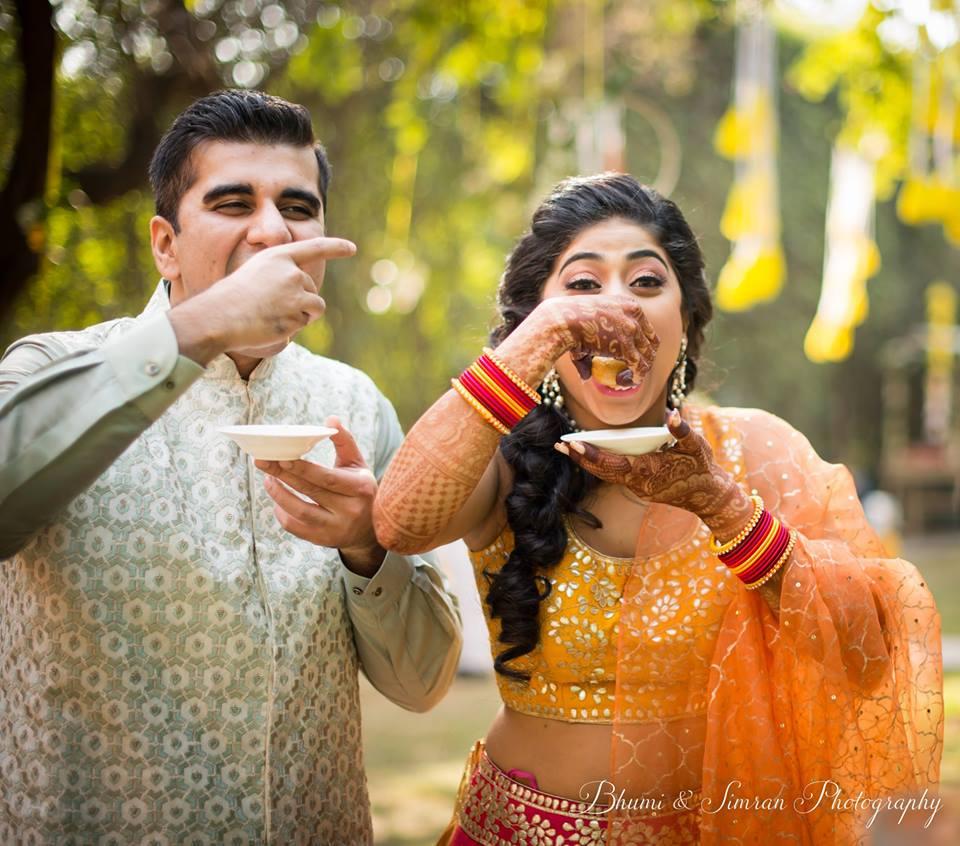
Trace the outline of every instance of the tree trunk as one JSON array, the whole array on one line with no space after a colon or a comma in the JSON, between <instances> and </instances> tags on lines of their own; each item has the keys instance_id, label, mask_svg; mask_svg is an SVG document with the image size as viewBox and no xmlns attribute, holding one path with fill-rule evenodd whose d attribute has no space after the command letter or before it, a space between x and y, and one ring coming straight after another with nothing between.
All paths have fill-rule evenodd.
<instances>
[{"instance_id":1,"label":"tree trunk","mask_svg":"<svg viewBox=\"0 0 960 846\"><path fill-rule=\"evenodd\" d=\"M24 73L18 122L20 132L13 154L7 182L0 195L0 320L9 319L15 301L39 268L43 245L44 195L46 187L53 107L53 89L56 53L56 36L52 23L52 9L48 2L33 0L15 0L14 6L19 22L20 33L18 52Z\"/></svg>"}]
</instances>

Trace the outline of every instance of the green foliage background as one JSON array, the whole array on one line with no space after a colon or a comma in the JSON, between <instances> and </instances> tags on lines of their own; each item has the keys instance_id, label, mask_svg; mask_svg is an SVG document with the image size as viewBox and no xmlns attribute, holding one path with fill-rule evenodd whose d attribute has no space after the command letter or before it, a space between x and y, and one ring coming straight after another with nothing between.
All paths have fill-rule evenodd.
<instances>
[{"instance_id":1,"label":"green foliage background","mask_svg":"<svg viewBox=\"0 0 960 846\"><path fill-rule=\"evenodd\" d=\"M526 225L531 209L554 181L577 170L574 142L577 120L583 113L584 2L371 0L344 4L288 3L284 18L261 0L198 0L185 4L196 20L217 30L209 45L270 23L297 23L292 44L261 59L262 87L307 105L335 166L327 229L358 242L358 257L329 267L325 288L327 318L302 332L301 343L364 369L376 379L408 426L476 354L493 319L495 292L504 257ZM882 14L873 8L852 34L813 41L784 32L780 47L781 205L789 277L778 300L742 314L719 314L712 327L703 386L720 403L768 408L803 429L823 454L868 472L876 468L880 445L880 362L884 343L923 321L923 288L936 278L955 278L958 257L937 229L908 229L897 221L890 199L902 170L909 111L909 58L886 53L874 34ZM139 310L157 283L146 233L152 205L145 178L143 187L103 205L92 205L70 176L87 166L120 162L125 153L124 123L144 73L167 73L162 45L126 53L120 23L150 13L131 0L94 3L56 3L79 11L68 26L58 17L64 58L83 41L93 57L79 71L59 73L43 270L0 333L2 344L32 332L74 328ZM604 69L608 93L642 98L667 114L679 137L683 167L673 195L700 234L714 276L729 252L717 228L733 168L712 151L713 129L729 102L734 40L729 3L691 0L639 4L616 0L604 4L605 40ZM837 134L855 138L877 125L885 127L891 144L881 163L885 200L878 209L877 233L884 266L869 286L872 308L848 362L817 366L805 360L801 344L819 298L829 155ZM414 309L374 315L365 306L375 260L410 252L427 281ZM21 86L10 0L0 0L0 112L16 115ZM653 180L663 154L642 115L627 120L628 164L638 178ZM409 234L387 224L398 160L415 164ZM0 160L6 167L18 129L14 121L0 121ZM186 92L167 113L155 115L161 129L190 100ZM226 84L242 56L217 65Z\"/></svg>"}]
</instances>

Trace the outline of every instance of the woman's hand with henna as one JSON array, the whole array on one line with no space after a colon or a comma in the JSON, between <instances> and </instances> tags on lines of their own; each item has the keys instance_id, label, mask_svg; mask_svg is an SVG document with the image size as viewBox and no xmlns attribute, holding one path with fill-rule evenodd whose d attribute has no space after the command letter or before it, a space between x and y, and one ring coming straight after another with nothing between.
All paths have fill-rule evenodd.
<instances>
[{"instance_id":1,"label":"woman's hand with henna","mask_svg":"<svg viewBox=\"0 0 960 846\"><path fill-rule=\"evenodd\" d=\"M578 465L606 482L622 485L643 499L684 509L697 515L722 542L735 537L749 522L754 507L752 502L725 470L718 466L708 443L674 410L670 412L667 423L669 430L677 440L674 446L664 450L637 456L628 456L599 449L591 444L579 442L555 445L558 450L566 454Z\"/></svg>"},{"instance_id":2,"label":"woman's hand with henna","mask_svg":"<svg viewBox=\"0 0 960 846\"><path fill-rule=\"evenodd\" d=\"M542 301L498 349L498 354L509 360L522 357L512 355L514 346L529 348L531 340L545 363L542 373L537 373L529 383L537 384L560 356L569 351L583 380L590 379L593 355L601 355L625 361L626 368L618 376L618 382L624 385L639 384L651 369L660 341L636 298L604 295L573 295L548 298Z\"/></svg>"}]
</instances>

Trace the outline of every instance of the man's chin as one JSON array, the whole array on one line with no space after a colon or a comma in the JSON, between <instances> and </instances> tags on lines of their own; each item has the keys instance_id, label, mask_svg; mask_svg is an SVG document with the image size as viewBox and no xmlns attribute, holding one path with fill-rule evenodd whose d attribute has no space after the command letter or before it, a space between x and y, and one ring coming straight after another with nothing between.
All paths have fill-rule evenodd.
<instances>
[{"instance_id":1,"label":"man's chin","mask_svg":"<svg viewBox=\"0 0 960 846\"><path fill-rule=\"evenodd\" d=\"M286 339L275 344L263 347L248 349L240 349L228 351L230 356L246 359L255 359L257 360L271 357L283 351L290 344L290 339Z\"/></svg>"}]
</instances>

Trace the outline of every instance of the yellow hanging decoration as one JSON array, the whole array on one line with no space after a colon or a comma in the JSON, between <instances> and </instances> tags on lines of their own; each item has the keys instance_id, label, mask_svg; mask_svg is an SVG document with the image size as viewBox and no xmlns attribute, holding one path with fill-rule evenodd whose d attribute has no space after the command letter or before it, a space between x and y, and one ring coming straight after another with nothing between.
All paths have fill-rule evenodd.
<instances>
[{"instance_id":1,"label":"yellow hanging decoration","mask_svg":"<svg viewBox=\"0 0 960 846\"><path fill-rule=\"evenodd\" d=\"M771 184L771 175L764 170L754 169L732 185L720 223L720 230L724 237L733 242L743 239L760 238L765 242L777 242L778 221L763 213L770 207L767 200L776 190L776 186Z\"/></svg>"},{"instance_id":2,"label":"yellow hanging decoration","mask_svg":"<svg viewBox=\"0 0 960 846\"><path fill-rule=\"evenodd\" d=\"M952 49L941 55L942 83L937 120L934 132L934 159L939 177L943 185L941 219L945 236L954 244L960 244L960 180L958 138L960 131L960 109L957 104L960 99L960 45L955 44ZM958 6L957 22L960 26L960 6Z\"/></svg>"},{"instance_id":3,"label":"yellow hanging decoration","mask_svg":"<svg viewBox=\"0 0 960 846\"><path fill-rule=\"evenodd\" d=\"M956 355L957 327L957 292L948 282L938 281L929 285L926 291L927 321L927 364L924 394L924 434L928 443L942 444L947 442L950 426L951 409L953 404L953 368Z\"/></svg>"},{"instance_id":4,"label":"yellow hanging decoration","mask_svg":"<svg viewBox=\"0 0 960 846\"><path fill-rule=\"evenodd\" d=\"M718 278L716 301L719 308L733 312L747 310L757 303L773 299L780 291L785 274L785 258L779 245L768 245L761 241L740 240L736 244L730 257L721 270Z\"/></svg>"},{"instance_id":5,"label":"yellow hanging decoration","mask_svg":"<svg viewBox=\"0 0 960 846\"><path fill-rule=\"evenodd\" d=\"M608 97L606 89L605 64L605 0L582 0L583 52L583 99L576 128L575 144L578 172L588 174L608 171L625 172L626 142L624 124L624 105L622 99Z\"/></svg>"},{"instance_id":6,"label":"yellow hanging decoration","mask_svg":"<svg viewBox=\"0 0 960 846\"><path fill-rule=\"evenodd\" d=\"M733 160L745 158L760 151L763 134L773 118L770 99L763 97L756 97L753 101L742 108L734 104L723 115L715 131L714 138L714 146L717 152L724 157Z\"/></svg>"},{"instance_id":7,"label":"yellow hanging decoration","mask_svg":"<svg viewBox=\"0 0 960 846\"><path fill-rule=\"evenodd\" d=\"M816 314L804 340L804 352L814 362L840 361L849 356L853 349L854 329L866 319L868 311L866 281L880 269L880 254L872 234L875 203L875 169L873 161L857 151L835 146L831 160L830 185L826 222L824 267L821 294Z\"/></svg>"},{"instance_id":8,"label":"yellow hanging decoration","mask_svg":"<svg viewBox=\"0 0 960 846\"><path fill-rule=\"evenodd\" d=\"M944 233L947 239L955 246L960 247L960 211L944 223Z\"/></svg>"},{"instance_id":9,"label":"yellow hanging decoration","mask_svg":"<svg viewBox=\"0 0 960 846\"><path fill-rule=\"evenodd\" d=\"M897 199L897 212L901 220L909 225L942 224L947 238L957 244L960 231L960 177L956 165L958 132L960 125L957 103L960 78L958 47L936 53L922 29L921 43L914 61L912 115L909 140L907 173Z\"/></svg>"},{"instance_id":10,"label":"yellow hanging decoration","mask_svg":"<svg viewBox=\"0 0 960 846\"><path fill-rule=\"evenodd\" d=\"M717 307L730 311L741 311L775 298L781 290L785 276L785 261L781 245L777 178L776 173L777 131L774 85L776 69L776 47L775 34L761 3L742 1L738 10L739 18L733 103L717 125L713 144L719 154L735 161L735 175L720 223L721 232L732 244L731 255L719 273L716 294Z\"/></svg>"},{"instance_id":11,"label":"yellow hanging decoration","mask_svg":"<svg viewBox=\"0 0 960 846\"><path fill-rule=\"evenodd\" d=\"M897 213L902 221L910 225L921 225L943 221L949 216L953 204L957 203L959 192L934 174L929 176L911 175L905 180L897 197Z\"/></svg>"}]
</instances>

